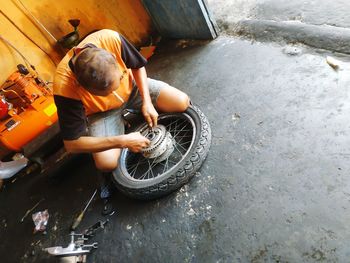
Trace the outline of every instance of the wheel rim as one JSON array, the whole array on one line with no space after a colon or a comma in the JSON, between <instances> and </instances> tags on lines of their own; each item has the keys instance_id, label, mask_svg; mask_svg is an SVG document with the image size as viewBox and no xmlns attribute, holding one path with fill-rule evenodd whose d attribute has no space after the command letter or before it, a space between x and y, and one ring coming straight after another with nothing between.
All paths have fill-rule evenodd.
<instances>
[{"instance_id":1,"label":"wheel rim","mask_svg":"<svg viewBox=\"0 0 350 263\"><path fill-rule=\"evenodd\" d=\"M195 141L196 129L193 119L187 113L180 113L176 114L167 114L161 115L158 119L158 123L165 126L167 131L172 135L174 142L174 149L168 158L160 162L155 162L155 159L147 159L140 153L133 153L127 149L123 149L120 159L120 168L129 180L136 181L150 181L158 179L167 173L175 170L179 163L183 161L189 153ZM148 127L146 123L137 129L141 131Z\"/></svg>"}]
</instances>

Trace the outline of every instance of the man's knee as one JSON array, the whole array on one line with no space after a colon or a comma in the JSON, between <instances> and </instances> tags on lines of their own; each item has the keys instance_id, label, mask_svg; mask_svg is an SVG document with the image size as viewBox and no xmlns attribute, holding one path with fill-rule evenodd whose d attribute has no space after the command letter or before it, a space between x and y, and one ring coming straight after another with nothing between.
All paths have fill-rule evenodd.
<instances>
[{"instance_id":1,"label":"man's knee","mask_svg":"<svg viewBox=\"0 0 350 263\"><path fill-rule=\"evenodd\" d=\"M162 89L158 98L157 105L158 109L165 112L182 112L186 110L189 106L190 102L190 100L187 94L173 87L169 86L166 88Z\"/></svg>"},{"instance_id":2,"label":"man's knee","mask_svg":"<svg viewBox=\"0 0 350 263\"><path fill-rule=\"evenodd\" d=\"M103 152L93 154L93 156L96 168L101 171L106 172L110 172L116 169L118 165L120 153L120 151L115 149L113 150L111 150Z\"/></svg>"},{"instance_id":3,"label":"man's knee","mask_svg":"<svg viewBox=\"0 0 350 263\"><path fill-rule=\"evenodd\" d=\"M111 172L117 168L118 164L118 160L116 161L95 161L95 165L97 169L103 172Z\"/></svg>"},{"instance_id":4,"label":"man's knee","mask_svg":"<svg viewBox=\"0 0 350 263\"><path fill-rule=\"evenodd\" d=\"M189 96L185 93L182 92L179 96L178 99L178 103L179 111L182 112L186 110L189 106L190 105L190 101Z\"/></svg>"}]
</instances>

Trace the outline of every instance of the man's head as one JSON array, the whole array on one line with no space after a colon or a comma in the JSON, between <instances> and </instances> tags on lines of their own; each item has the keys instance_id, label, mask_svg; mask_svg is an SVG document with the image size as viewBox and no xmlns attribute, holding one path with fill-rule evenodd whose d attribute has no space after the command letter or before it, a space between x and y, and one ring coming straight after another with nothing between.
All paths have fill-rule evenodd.
<instances>
[{"instance_id":1,"label":"man's head","mask_svg":"<svg viewBox=\"0 0 350 263\"><path fill-rule=\"evenodd\" d=\"M78 50L78 54L74 57L72 61L74 66L74 72L76 76L79 83L87 90L91 93L95 95L102 96L106 96L119 87L121 75L120 71L118 68L115 57L109 52L103 49L95 47L88 47L81 50Z\"/></svg>"}]
</instances>

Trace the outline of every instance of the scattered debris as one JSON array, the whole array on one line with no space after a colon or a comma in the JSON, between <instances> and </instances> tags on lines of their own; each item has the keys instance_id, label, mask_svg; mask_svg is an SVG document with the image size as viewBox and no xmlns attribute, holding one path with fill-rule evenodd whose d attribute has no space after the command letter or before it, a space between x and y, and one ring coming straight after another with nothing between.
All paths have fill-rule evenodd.
<instances>
[{"instance_id":1,"label":"scattered debris","mask_svg":"<svg viewBox=\"0 0 350 263\"><path fill-rule=\"evenodd\" d=\"M3 219L2 222L4 228L8 227L7 226L7 220L5 219Z\"/></svg>"},{"instance_id":2,"label":"scattered debris","mask_svg":"<svg viewBox=\"0 0 350 263\"><path fill-rule=\"evenodd\" d=\"M195 211L191 208L190 209L187 213L189 216L195 215Z\"/></svg>"},{"instance_id":3,"label":"scattered debris","mask_svg":"<svg viewBox=\"0 0 350 263\"><path fill-rule=\"evenodd\" d=\"M178 40L178 42L176 44L177 47L186 48L188 46L189 42L188 40Z\"/></svg>"},{"instance_id":4,"label":"scattered debris","mask_svg":"<svg viewBox=\"0 0 350 263\"><path fill-rule=\"evenodd\" d=\"M234 113L232 116L232 120L238 120L242 117L237 113Z\"/></svg>"},{"instance_id":5,"label":"scattered debris","mask_svg":"<svg viewBox=\"0 0 350 263\"><path fill-rule=\"evenodd\" d=\"M188 47L204 45L210 42L209 40L193 40L181 39L176 42L176 47L178 48L182 48L184 49Z\"/></svg>"},{"instance_id":6,"label":"scattered debris","mask_svg":"<svg viewBox=\"0 0 350 263\"><path fill-rule=\"evenodd\" d=\"M110 216L114 215L116 211L115 211L114 207L111 202L107 199L105 201L104 199L104 204L103 209L101 213L104 216Z\"/></svg>"},{"instance_id":7,"label":"scattered debris","mask_svg":"<svg viewBox=\"0 0 350 263\"><path fill-rule=\"evenodd\" d=\"M327 55L326 61L334 70L338 70L341 63L340 61L332 57L328 56Z\"/></svg>"},{"instance_id":8,"label":"scattered debris","mask_svg":"<svg viewBox=\"0 0 350 263\"><path fill-rule=\"evenodd\" d=\"M283 48L283 53L285 53L287 55L292 56L296 56L301 54L302 52L303 51L299 48L294 46L287 46Z\"/></svg>"},{"instance_id":9,"label":"scattered debris","mask_svg":"<svg viewBox=\"0 0 350 263\"><path fill-rule=\"evenodd\" d=\"M145 57L148 61L149 59L152 55L153 55L156 48L156 46L148 46L146 47L141 47L140 52L144 58Z\"/></svg>"},{"instance_id":10,"label":"scattered debris","mask_svg":"<svg viewBox=\"0 0 350 263\"><path fill-rule=\"evenodd\" d=\"M231 118L232 118L233 124L234 126L239 122L241 117L238 113L234 113Z\"/></svg>"},{"instance_id":11,"label":"scattered debris","mask_svg":"<svg viewBox=\"0 0 350 263\"><path fill-rule=\"evenodd\" d=\"M12 160L17 161L15 160L19 160L25 158L25 156L21 153L17 153L13 155Z\"/></svg>"},{"instance_id":12,"label":"scattered debris","mask_svg":"<svg viewBox=\"0 0 350 263\"><path fill-rule=\"evenodd\" d=\"M32 218L35 225L34 232L35 233L39 231L43 231L42 232L46 230L46 225L48 224L49 214L47 208L46 210L38 212L32 215Z\"/></svg>"},{"instance_id":13,"label":"scattered debris","mask_svg":"<svg viewBox=\"0 0 350 263\"><path fill-rule=\"evenodd\" d=\"M161 41L161 36L155 36L157 37L152 37L151 36L149 45L140 48L140 50L139 50L142 55L143 56L148 60L153 55L158 43Z\"/></svg>"},{"instance_id":14,"label":"scattered debris","mask_svg":"<svg viewBox=\"0 0 350 263\"><path fill-rule=\"evenodd\" d=\"M34 205L31 209L27 210L25 214L22 218L20 222L23 222L26 217L44 200L44 198L42 199Z\"/></svg>"}]
</instances>

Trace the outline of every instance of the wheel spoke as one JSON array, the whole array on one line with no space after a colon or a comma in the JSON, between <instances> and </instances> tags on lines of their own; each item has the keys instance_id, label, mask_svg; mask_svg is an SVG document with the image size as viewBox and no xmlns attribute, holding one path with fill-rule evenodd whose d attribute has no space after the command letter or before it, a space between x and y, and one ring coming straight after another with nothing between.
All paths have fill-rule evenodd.
<instances>
[{"instance_id":1,"label":"wheel spoke","mask_svg":"<svg viewBox=\"0 0 350 263\"><path fill-rule=\"evenodd\" d=\"M175 143L178 147L179 145L181 149L182 148L185 152L188 150L176 142Z\"/></svg>"},{"instance_id":2,"label":"wheel spoke","mask_svg":"<svg viewBox=\"0 0 350 263\"><path fill-rule=\"evenodd\" d=\"M173 131L173 132L175 131L176 132L178 128L178 126L183 125L181 124L186 124L186 121L185 120L181 121L183 122L179 124L177 123L181 120L175 120L177 121L173 122L166 126L167 130L171 132ZM172 126L174 123L174 128L172 128Z\"/></svg>"},{"instance_id":3,"label":"wheel spoke","mask_svg":"<svg viewBox=\"0 0 350 263\"><path fill-rule=\"evenodd\" d=\"M138 166L137 164L133 170L132 170L130 174L132 178L133 176L133 179L135 175L138 167Z\"/></svg>"},{"instance_id":4,"label":"wheel spoke","mask_svg":"<svg viewBox=\"0 0 350 263\"><path fill-rule=\"evenodd\" d=\"M140 161L141 159L140 157L138 161L136 164L130 165L131 166L129 168L133 169L134 167L139 165L144 164L146 163L146 159L142 161Z\"/></svg>"},{"instance_id":5,"label":"wheel spoke","mask_svg":"<svg viewBox=\"0 0 350 263\"><path fill-rule=\"evenodd\" d=\"M183 137L176 137L174 138L176 142L180 144L184 139L185 138L188 136L185 137L181 136ZM192 140L193 135L187 137L191 137ZM187 141L184 143L188 143L188 139Z\"/></svg>"},{"instance_id":6,"label":"wheel spoke","mask_svg":"<svg viewBox=\"0 0 350 263\"><path fill-rule=\"evenodd\" d=\"M180 153L181 157L183 154L179 149L177 146L176 142L174 145L175 149Z\"/></svg>"},{"instance_id":7,"label":"wheel spoke","mask_svg":"<svg viewBox=\"0 0 350 263\"><path fill-rule=\"evenodd\" d=\"M166 160L166 170L169 170L169 159L170 155ZM165 172L164 170L163 173Z\"/></svg>"},{"instance_id":8,"label":"wheel spoke","mask_svg":"<svg viewBox=\"0 0 350 263\"><path fill-rule=\"evenodd\" d=\"M167 159L159 163L161 165L164 167L162 173L164 174L166 170L167 172L168 168L168 162L169 156ZM166 163L163 163L164 162Z\"/></svg>"},{"instance_id":9,"label":"wheel spoke","mask_svg":"<svg viewBox=\"0 0 350 263\"><path fill-rule=\"evenodd\" d=\"M173 130L174 132L178 131L179 128L184 124L186 127L186 122L184 121L180 123L176 123L176 124Z\"/></svg>"},{"instance_id":10,"label":"wheel spoke","mask_svg":"<svg viewBox=\"0 0 350 263\"><path fill-rule=\"evenodd\" d=\"M151 164L148 159L147 159L149 167L149 169L143 174L145 175L142 175L140 179L142 179L146 177L147 174L148 176L148 180L149 178L149 173L151 172L153 174L152 168L154 168L157 164L157 162L154 166L155 160L154 158Z\"/></svg>"},{"instance_id":11,"label":"wheel spoke","mask_svg":"<svg viewBox=\"0 0 350 263\"><path fill-rule=\"evenodd\" d=\"M187 147L188 143L187 141L183 143L181 143L179 142L181 141L177 142L177 144L184 147L184 148Z\"/></svg>"},{"instance_id":12,"label":"wheel spoke","mask_svg":"<svg viewBox=\"0 0 350 263\"><path fill-rule=\"evenodd\" d=\"M174 134L174 137L177 137L179 133L180 134L182 132L183 132L187 125L186 125L180 130L176 132L178 133Z\"/></svg>"},{"instance_id":13,"label":"wheel spoke","mask_svg":"<svg viewBox=\"0 0 350 263\"><path fill-rule=\"evenodd\" d=\"M137 163L130 165L128 169L129 173L132 178L135 178L136 173L139 167L146 163L147 162L147 158L146 160L142 155L133 154L129 154L134 156L130 157L129 155L126 159L129 160L127 163L130 163L133 158L131 157L134 157L134 159L138 158Z\"/></svg>"},{"instance_id":14,"label":"wheel spoke","mask_svg":"<svg viewBox=\"0 0 350 263\"><path fill-rule=\"evenodd\" d=\"M179 120L180 122L180 119L176 119L174 122L170 122L170 124L166 125L167 130L171 130L171 126L174 124L176 127L176 124Z\"/></svg>"}]
</instances>

